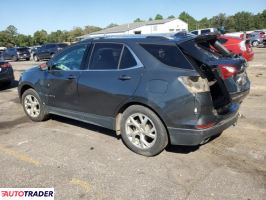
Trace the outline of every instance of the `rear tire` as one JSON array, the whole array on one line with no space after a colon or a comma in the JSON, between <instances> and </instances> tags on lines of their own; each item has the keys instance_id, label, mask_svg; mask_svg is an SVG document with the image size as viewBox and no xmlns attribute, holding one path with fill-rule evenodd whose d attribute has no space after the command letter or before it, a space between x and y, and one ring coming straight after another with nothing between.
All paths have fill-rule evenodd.
<instances>
[{"instance_id":1,"label":"rear tire","mask_svg":"<svg viewBox=\"0 0 266 200\"><path fill-rule=\"evenodd\" d=\"M12 61L18 61L18 57L14 56L12 57Z\"/></svg>"},{"instance_id":2,"label":"rear tire","mask_svg":"<svg viewBox=\"0 0 266 200\"><path fill-rule=\"evenodd\" d=\"M126 109L122 116L121 125L121 136L123 140L127 147L136 153L141 155L148 156L154 156L160 153L165 148L168 143L168 135L166 129L164 125L160 119L154 112L147 108L143 106L137 105L133 105Z\"/></svg>"},{"instance_id":3,"label":"rear tire","mask_svg":"<svg viewBox=\"0 0 266 200\"><path fill-rule=\"evenodd\" d=\"M252 46L255 47L257 47L259 44L259 42L255 40L255 41L252 42Z\"/></svg>"},{"instance_id":4,"label":"rear tire","mask_svg":"<svg viewBox=\"0 0 266 200\"><path fill-rule=\"evenodd\" d=\"M36 63L37 61L38 63L39 59L37 55L33 55L33 59Z\"/></svg>"},{"instance_id":5,"label":"rear tire","mask_svg":"<svg viewBox=\"0 0 266 200\"><path fill-rule=\"evenodd\" d=\"M23 108L27 116L33 121L34 121L38 122L47 120L49 116L46 109L37 92L33 89L27 89L22 95L22 102Z\"/></svg>"}]
</instances>

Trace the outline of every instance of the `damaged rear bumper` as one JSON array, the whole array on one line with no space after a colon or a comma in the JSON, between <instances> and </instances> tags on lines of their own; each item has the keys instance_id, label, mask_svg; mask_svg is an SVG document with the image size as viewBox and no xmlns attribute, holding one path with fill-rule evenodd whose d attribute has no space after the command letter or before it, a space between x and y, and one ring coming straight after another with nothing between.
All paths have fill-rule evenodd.
<instances>
[{"instance_id":1,"label":"damaged rear bumper","mask_svg":"<svg viewBox=\"0 0 266 200\"><path fill-rule=\"evenodd\" d=\"M190 146L194 145L198 145L202 143L209 138L213 136L218 135L224 131L226 129L237 122L238 118L238 113L239 105L234 103L234 107L231 113L217 117L217 123L213 126L209 128L203 129L192 129L178 128L168 127L169 137L170 135L170 141L172 145L186 145Z\"/></svg>"}]
</instances>

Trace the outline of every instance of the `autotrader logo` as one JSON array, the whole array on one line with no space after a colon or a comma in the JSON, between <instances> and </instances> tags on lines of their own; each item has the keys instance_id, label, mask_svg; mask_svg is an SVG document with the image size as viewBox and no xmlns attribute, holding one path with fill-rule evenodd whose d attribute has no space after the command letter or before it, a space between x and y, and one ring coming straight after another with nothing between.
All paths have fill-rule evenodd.
<instances>
[{"instance_id":1,"label":"autotrader logo","mask_svg":"<svg viewBox=\"0 0 266 200\"><path fill-rule=\"evenodd\" d=\"M35 199L42 200L54 200L54 188L0 188L0 200L37 200Z\"/></svg>"}]
</instances>

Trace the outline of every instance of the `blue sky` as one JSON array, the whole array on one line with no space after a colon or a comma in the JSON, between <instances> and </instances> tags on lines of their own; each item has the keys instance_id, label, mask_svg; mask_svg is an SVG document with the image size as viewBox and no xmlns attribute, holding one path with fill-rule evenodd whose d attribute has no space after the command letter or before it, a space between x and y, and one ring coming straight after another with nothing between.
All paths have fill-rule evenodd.
<instances>
[{"instance_id":1,"label":"blue sky","mask_svg":"<svg viewBox=\"0 0 266 200\"><path fill-rule=\"evenodd\" d=\"M32 34L37 30L44 29L48 31L65 30L70 30L74 27L79 26L92 25L104 27L111 23L111 22L119 24L130 22L139 17L142 19L148 19L149 17L153 17L158 13L162 14L165 17L172 15L178 16L182 11L186 11L195 18L198 19L205 17L209 18L220 13L226 13L227 15L231 15L239 11L246 11L254 13L260 12L266 8L266 0L105 0L107 1L99 0L44 0L40 1L34 0L5 0L0 2L0 30L4 30L7 26L11 24L17 27L19 32L25 34Z\"/></svg>"}]
</instances>

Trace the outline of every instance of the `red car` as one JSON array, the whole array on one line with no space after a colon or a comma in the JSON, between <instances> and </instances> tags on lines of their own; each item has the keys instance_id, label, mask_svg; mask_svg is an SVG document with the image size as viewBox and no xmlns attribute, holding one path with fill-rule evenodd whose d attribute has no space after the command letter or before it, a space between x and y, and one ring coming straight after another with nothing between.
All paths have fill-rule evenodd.
<instances>
[{"instance_id":1,"label":"red car","mask_svg":"<svg viewBox=\"0 0 266 200\"><path fill-rule=\"evenodd\" d=\"M219 42L222 44L231 52L238 55L242 55L246 60L246 61L250 61L253 59L254 55L254 53L250 44L250 41L248 40L244 40L240 38L236 37L229 36L223 35L219 35L218 38Z\"/></svg>"}]
</instances>

